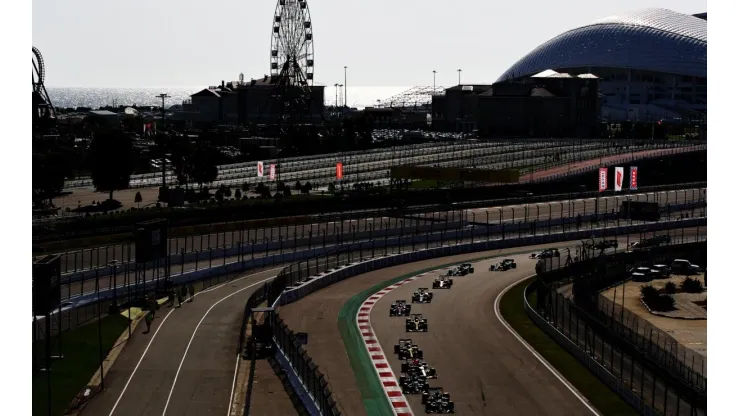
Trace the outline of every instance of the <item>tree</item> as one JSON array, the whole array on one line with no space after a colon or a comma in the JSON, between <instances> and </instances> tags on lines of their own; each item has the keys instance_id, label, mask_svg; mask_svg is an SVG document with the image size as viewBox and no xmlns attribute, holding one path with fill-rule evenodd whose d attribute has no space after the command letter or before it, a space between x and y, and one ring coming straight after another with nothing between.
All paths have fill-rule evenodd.
<instances>
[{"instance_id":1,"label":"tree","mask_svg":"<svg viewBox=\"0 0 740 416\"><path fill-rule=\"evenodd\" d=\"M50 207L52 198L60 193L63 188L65 176L70 172L62 154L53 152L51 153L33 153L32 166L33 171L32 176L33 198L34 204L43 205L46 201Z\"/></svg>"},{"instance_id":2,"label":"tree","mask_svg":"<svg viewBox=\"0 0 740 416\"><path fill-rule=\"evenodd\" d=\"M272 196L268 187L263 184L265 183L260 182L257 186L255 190L257 194L264 198L268 198Z\"/></svg>"},{"instance_id":3,"label":"tree","mask_svg":"<svg viewBox=\"0 0 740 416\"><path fill-rule=\"evenodd\" d=\"M140 204L142 201L142 196L140 192L138 191L137 191L134 202L136 203L138 208L140 208Z\"/></svg>"},{"instance_id":4,"label":"tree","mask_svg":"<svg viewBox=\"0 0 740 416\"><path fill-rule=\"evenodd\" d=\"M119 130L110 129L97 132L94 136L90 145L91 174L94 187L98 192L109 192L109 200L113 200L114 191L128 188L133 167L133 143L131 137Z\"/></svg>"},{"instance_id":5,"label":"tree","mask_svg":"<svg viewBox=\"0 0 740 416\"><path fill-rule=\"evenodd\" d=\"M295 184L293 189L297 192L300 192L302 189L302 185L300 181L298 179Z\"/></svg>"},{"instance_id":6,"label":"tree","mask_svg":"<svg viewBox=\"0 0 740 416\"><path fill-rule=\"evenodd\" d=\"M333 195L336 191L336 187L334 183L330 183L328 186L328 192Z\"/></svg>"},{"instance_id":7,"label":"tree","mask_svg":"<svg viewBox=\"0 0 740 416\"><path fill-rule=\"evenodd\" d=\"M245 193L249 191L249 183L247 182L243 182L241 185L241 190Z\"/></svg>"},{"instance_id":8,"label":"tree","mask_svg":"<svg viewBox=\"0 0 740 416\"><path fill-rule=\"evenodd\" d=\"M237 188L234 195L235 197L235 199L240 200L242 199L242 193L241 189Z\"/></svg>"},{"instance_id":9,"label":"tree","mask_svg":"<svg viewBox=\"0 0 740 416\"><path fill-rule=\"evenodd\" d=\"M181 137L171 141L171 153L170 158L172 162L172 168L177 180L178 184L188 189L188 184L194 180L193 176L194 168L193 164L196 157L196 150L192 143L185 137Z\"/></svg>"},{"instance_id":10,"label":"tree","mask_svg":"<svg viewBox=\"0 0 740 416\"><path fill-rule=\"evenodd\" d=\"M191 175L195 182L199 184L202 190L203 184L211 183L217 179L218 175L217 161L218 155L217 149L208 146L200 145L194 154L191 165L192 169Z\"/></svg>"}]
</instances>

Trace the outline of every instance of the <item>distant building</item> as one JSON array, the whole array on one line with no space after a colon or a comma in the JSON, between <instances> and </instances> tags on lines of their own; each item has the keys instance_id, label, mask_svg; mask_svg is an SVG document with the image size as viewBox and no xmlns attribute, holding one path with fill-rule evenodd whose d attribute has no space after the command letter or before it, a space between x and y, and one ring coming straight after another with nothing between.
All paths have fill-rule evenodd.
<instances>
[{"instance_id":1,"label":"distant building","mask_svg":"<svg viewBox=\"0 0 740 416\"><path fill-rule=\"evenodd\" d=\"M173 111L173 118L197 122L218 123L239 123L276 124L283 113L283 102L279 97L280 93L295 97L303 92L279 87L276 78L266 76L258 80L226 82L222 81L221 85L209 87L191 95L190 100L183 103L181 111ZM306 102L306 108L298 108L294 105L296 115L300 117L300 121L308 123L320 121L324 112L324 86L315 85L310 88L311 92Z\"/></svg>"},{"instance_id":2,"label":"distant building","mask_svg":"<svg viewBox=\"0 0 740 416\"><path fill-rule=\"evenodd\" d=\"M118 125L123 115L107 110L95 110L93 111L89 111L87 114L88 119L94 123L97 123L103 125Z\"/></svg>"},{"instance_id":3,"label":"distant building","mask_svg":"<svg viewBox=\"0 0 740 416\"><path fill-rule=\"evenodd\" d=\"M505 81L490 85L461 85L447 89L444 95L434 96L432 105L433 117L433 125L436 130L470 133L477 131L478 136L483 138L502 137L586 137L598 135L599 123L599 97L598 90L599 80L592 76L572 77L547 73L543 76L529 77L512 81Z\"/></svg>"},{"instance_id":4,"label":"distant building","mask_svg":"<svg viewBox=\"0 0 740 416\"><path fill-rule=\"evenodd\" d=\"M499 77L498 82L523 79L547 70L574 75L588 73L598 76L603 97L601 115L603 122L656 122L660 120L696 124L706 120L707 100L707 14L688 15L665 9L644 9L632 12L604 18L583 26L577 27L551 39L536 48L515 63Z\"/></svg>"}]
</instances>

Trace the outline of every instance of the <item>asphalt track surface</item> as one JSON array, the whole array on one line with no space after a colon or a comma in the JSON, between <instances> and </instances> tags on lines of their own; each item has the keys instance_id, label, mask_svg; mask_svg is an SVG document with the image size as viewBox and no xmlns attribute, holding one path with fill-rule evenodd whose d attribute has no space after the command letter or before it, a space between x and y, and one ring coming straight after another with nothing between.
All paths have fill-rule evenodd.
<instances>
[{"instance_id":1,"label":"asphalt track surface","mask_svg":"<svg viewBox=\"0 0 740 416\"><path fill-rule=\"evenodd\" d=\"M400 338L412 338L424 350L425 358L439 371L439 380L431 382L450 392L459 414L584 415L594 414L554 374L519 342L497 318L494 304L496 297L512 284L534 274L534 265L524 256L514 256L510 253L535 251L540 248L573 246L580 241L465 254L416 262L378 270L341 281L280 309L280 315L293 331L308 332L310 341L304 348L325 375L343 413L350 415L367 414L337 324L338 312L350 298L382 282L423 269L490 256L490 260L477 263L473 275L455 278L454 289L436 295L432 304L419 306L413 304L412 313L420 311L429 318L430 332L426 334L406 334L403 329L403 318L388 319L388 307L395 299L410 298L410 292L419 287L430 287L435 273L395 290L383 298L372 312L372 326L396 374L400 375L400 363L393 355L393 345ZM504 257L515 257L521 265L515 270L504 272L488 272L488 266ZM417 399L411 398L415 412L424 413ZM621 247L625 244L628 236L619 237ZM630 235L630 242L639 239L639 235Z\"/></svg>"},{"instance_id":2,"label":"asphalt track surface","mask_svg":"<svg viewBox=\"0 0 740 416\"><path fill-rule=\"evenodd\" d=\"M330 243L336 234L350 236L355 232L362 232L372 230L381 234L385 229L412 228L431 224L433 220L439 222L445 218L449 221L466 220L473 222L486 222L494 224L501 222L542 220L597 213L609 213L619 209L621 202L628 199L627 195L606 195L600 198L574 199L540 203L510 205L501 207L479 208L437 213L427 213L418 215L419 220L383 217L315 223L302 226L291 226L239 231L169 239L169 250L170 254L199 251L215 248L231 247L241 241L262 243L266 241L291 241L295 238L307 238L312 235L315 241L321 243L324 238ZM62 273L86 270L107 265L112 260L126 262L135 257L135 244L113 245L96 249L80 250L61 254ZM631 201L658 202L662 205L669 204L676 204L698 200L706 200L706 189L693 189L647 193L636 193L628 197Z\"/></svg>"},{"instance_id":3,"label":"asphalt track surface","mask_svg":"<svg viewBox=\"0 0 740 416\"><path fill-rule=\"evenodd\" d=\"M276 275L280 268L251 275L241 277L199 293L192 303L184 303L181 308L162 308L158 311L149 334L142 334L143 322L112 367L105 381L105 390L91 400L82 415L190 415L194 416L215 415L223 416L228 412L235 375L238 342L244 305L251 293ZM278 390L269 404L283 415L296 414L286 393L281 397ZM263 376L270 380L270 373L266 372ZM254 394L263 394L258 388Z\"/></svg>"}]
</instances>

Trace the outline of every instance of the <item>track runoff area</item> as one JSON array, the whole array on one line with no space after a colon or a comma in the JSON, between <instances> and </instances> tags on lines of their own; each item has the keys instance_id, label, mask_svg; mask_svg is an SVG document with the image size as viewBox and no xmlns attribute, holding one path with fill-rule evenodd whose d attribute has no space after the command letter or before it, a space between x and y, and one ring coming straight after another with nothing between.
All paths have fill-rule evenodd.
<instances>
[{"instance_id":1,"label":"track runoff area","mask_svg":"<svg viewBox=\"0 0 740 416\"><path fill-rule=\"evenodd\" d=\"M279 314L292 330L309 333L309 343L303 347L325 375L342 412L346 414L387 414L390 410L399 415L425 414L426 410L421 394L404 394L399 383L403 362L395 350L401 340L408 339L423 352L423 358L430 366L424 371L436 373L436 378L428 379L429 387L448 394L456 413L476 415L500 414L513 415L594 415L599 413L569 383L514 332L499 314L499 302L506 291L534 274L535 260L529 258L530 253L555 246L565 256L568 250L574 255L581 241L541 245L459 255L400 265L349 278L316 292L297 302L282 307ZM410 314L422 314L429 331L407 332L407 316L390 316L391 306L400 299L411 305ZM452 276L452 288L435 289L435 280L463 263L469 263L474 272L463 276ZM427 288L433 296L431 303L412 303L412 295L421 288ZM505 271L489 271L490 265L499 263L505 259L512 259L518 266ZM617 237L620 249L639 239L639 235ZM706 233L706 228L684 230L684 239ZM410 321L411 330L417 323Z\"/></svg>"}]
</instances>

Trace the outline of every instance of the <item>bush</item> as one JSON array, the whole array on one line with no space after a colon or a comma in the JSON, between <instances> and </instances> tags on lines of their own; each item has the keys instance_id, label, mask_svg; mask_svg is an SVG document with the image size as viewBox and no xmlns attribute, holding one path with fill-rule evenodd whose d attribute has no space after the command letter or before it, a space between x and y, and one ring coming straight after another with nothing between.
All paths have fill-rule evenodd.
<instances>
[{"instance_id":1,"label":"bush","mask_svg":"<svg viewBox=\"0 0 740 416\"><path fill-rule=\"evenodd\" d=\"M675 294L676 292L676 284L672 282L668 282L664 284L664 289L663 289L666 294Z\"/></svg>"},{"instance_id":2,"label":"bush","mask_svg":"<svg viewBox=\"0 0 740 416\"><path fill-rule=\"evenodd\" d=\"M696 278L686 277L681 283L681 287L682 291L689 293L701 293L704 289L700 281Z\"/></svg>"},{"instance_id":3,"label":"bush","mask_svg":"<svg viewBox=\"0 0 740 416\"><path fill-rule=\"evenodd\" d=\"M645 302L648 303L660 296L659 292L654 286L650 285L643 285L641 288L641 294Z\"/></svg>"},{"instance_id":4,"label":"bush","mask_svg":"<svg viewBox=\"0 0 740 416\"><path fill-rule=\"evenodd\" d=\"M674 309L675 303L675 299L671 295L665 294L660 294L658 290L651 285L646 285L641 287L641 294L646 305L653 311L669 311Z\"/></svg>"}]
</instances>

